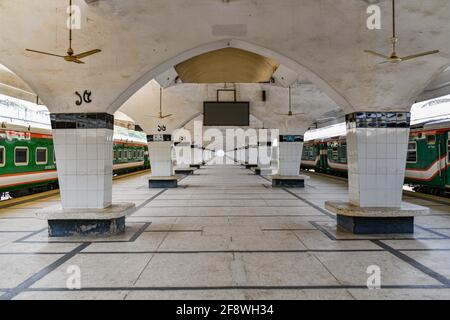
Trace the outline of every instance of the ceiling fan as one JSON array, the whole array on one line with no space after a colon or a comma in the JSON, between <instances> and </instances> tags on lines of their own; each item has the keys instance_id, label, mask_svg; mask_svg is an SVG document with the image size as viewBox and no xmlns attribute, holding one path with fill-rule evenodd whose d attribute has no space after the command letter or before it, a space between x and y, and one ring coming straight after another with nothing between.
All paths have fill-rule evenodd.
<instances>
[{"instance_id":1,"label":"ceiling fan","mask_svg":"<svg viewBox=\"0 0 450 320\"><path fill-rule=\"evenodd\" d=\"M289 86L289 112L287 114L279 113L275 112L275 114L283 116L291 116L304 115L304 113L293 113L292 108L292 101L291 90L291 86Z\"/></svg>"},{"instance_id":2,"label":"ceiling fan","mask_svg":"<svg viewBox=\"0 0 450 320\"><path fill-rule=\"evenodd\" d=\"M163 90L161 86L160 91L160 108L159 115L157 116L147 115L147 117L149 117L161 119L169 118L169 117L173 116L173 114L163 115L162 107L163 107L162 101L163 97Z\"/></svg>"},{"instance_id":3,"label":"ceiling fan","mask_svg":"<svg viewBox=\"0 0 450 320\"><path fill-rule=\"evenodd\" d=\"M75 54L74 50L72 48L72 0L69 0L70 11L70 15L69 42L69 47L67 51L67 55L61 55L50 53L35 50L27 49L25 50L27 51L45 55L53 56L61 58L68 62L71 62L79 64L84 64L84 62L80 60L82 59L100 52L102 51L100 49L96 49L85 52L79 54Z\"/></svg>"},{"instance_id":4,"label":"ceiling fan","mask_svg":"<svg viewBox=\"0 0 450 320\"><path fill-rule=\"evenodd\" d=\"M397 37L396 30L396 9L395 0L392 0L393 24L393 35L390 40L392 45L392 51L389 56L376 52L372 50L364 50L364 52L368 53L375 56L380 57L386 60L384 63L390 62L391 63L399 63L405 61L412 60L421 57L436 54L440 52L439 50L428 51L416 54L403 57L398 56L397 52L397 46L399 38Z\"/></svg>"}]
</instances>

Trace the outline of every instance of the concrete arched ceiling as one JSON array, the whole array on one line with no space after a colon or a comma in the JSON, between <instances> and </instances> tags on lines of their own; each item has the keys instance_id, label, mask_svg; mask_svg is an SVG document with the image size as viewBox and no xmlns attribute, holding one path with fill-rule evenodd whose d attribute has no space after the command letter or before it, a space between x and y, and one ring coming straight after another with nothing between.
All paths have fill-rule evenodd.
<instances>
[{"instance_id":1,"label":"concrete arched ceiling","mask_svg":"<svg viewBox=\"0 0 450 320\"><path fill-rule=\"evenodd\" d=\"M450 2L446 0L398 0L398 12L399 54L404 55L424 50L441 49L441 54L406 62L399 65L379 64L380 60L363 53L364 48L388 53L390 32L390 1L379 1L382 12L382 29L373 31L366 28L368 2L360 0L280 0L276 1L256 0L252 1L154 0L115 0L88 2L75 0L82 10L82 28L74 32L74 48L78 52L99 47L104 52L86 59L86 65L71 64L57 58L27 53L25 48L47 51L63 54L67 49L68 30L65 26L67 4L59 0L2 0L0 6L0 62L18 74L43 100L52 112L97 111L115 111L136 91L150 80L146 78L168 69L164 64L190 50L223 41L232 41L253 45L272 54L260 54L269 58L282 57L278 61L284 65L283 57L305 71L302 75L307 78L345 110L378 109L407 109L429 83L449 65ZM92 90L93 104L76 108L74 91Z\"/></svg>"},{"instance_id":2,"label":"concrete arched ceiling","mask_svg":"<svg viewBox=\"0 0 450 320\"><path fill-rule=\"evenodd\" d=\"M225 48L202 54L185 61L174 67L183 83L255 83L270 82L273 74L280 64L272 59L251 52L233 48Z\"/></svg>"},{"instance_id":3,"label":"concrete arched ceiling","mask_svg":"<svg viewBox=\"0 0 450 320\"><path fill-rule=\"evenodd\" d=\"M0 93L5 95L35 103L38 101L38 97L28 85L19 77L10 70L0 64Z\"/></svg>"}]
</instances>

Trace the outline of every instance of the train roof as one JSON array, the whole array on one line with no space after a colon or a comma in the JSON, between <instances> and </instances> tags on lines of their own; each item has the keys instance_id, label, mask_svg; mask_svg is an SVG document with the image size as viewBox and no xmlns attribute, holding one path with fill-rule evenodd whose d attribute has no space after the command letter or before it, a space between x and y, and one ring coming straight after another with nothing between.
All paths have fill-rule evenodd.
<instances>
[{"instance_id":1,"label":"train roof","mask_svg":"<svg viewBox=\"0 0 450 320\"><path fill-rule=\"evenodd\" d=\"M433 130L446 129L450 129L450 118L446 118L448 119L443 119L430 121L418 124L411 126L411 130L414 131Z\"/></svg>"},{"instance_id":2,"label":"train roof","mask_svg":"<svg viewBox=\"0 0 450 320\"><path fill-rule=\"evenodd\" d=\"M10 122L0 122L0 130L9 130L21 132L40 133L38 134L52 135L52 132L50 128L38 127L29 125L9 123Z\"/></svg>"}]
</instances>

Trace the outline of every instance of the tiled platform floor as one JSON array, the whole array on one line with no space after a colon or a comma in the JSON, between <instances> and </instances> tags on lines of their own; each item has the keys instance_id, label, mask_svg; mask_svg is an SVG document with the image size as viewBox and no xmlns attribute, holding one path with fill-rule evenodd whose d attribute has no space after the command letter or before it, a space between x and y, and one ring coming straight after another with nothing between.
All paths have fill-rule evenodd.
<instances>
[{"instance_id":1,"label":"tiled platform floor","mask_svg":"<svg viewBox=\"0 0 450 320\"><path fill-rule=\"evenodd\" d=\"M127 221L127 233L113 238L65 239L48 239L46 231L46 223L35 218L35 211L54 205L60 200L57 196L0 210L0 299L371 299L450 299L450 207L412 197L404 200L431 206L431 215L418 218L415 236L356 236L336 230L334 216L323 209L325 199L347 199L346 183L331 178L312 176L305 189L272 189L269 181L238 166L210 166L202 169L181 181L178 189L148 190L145 174L114 182L114 201L134 201L139 208ZM81 268L82 289L75 291L66 290L67 268L73 264ZM371 265L378 265L381 269L382 290L368 290L366 286L368 275L365 270Z\"/></svg>"}]
</instances>

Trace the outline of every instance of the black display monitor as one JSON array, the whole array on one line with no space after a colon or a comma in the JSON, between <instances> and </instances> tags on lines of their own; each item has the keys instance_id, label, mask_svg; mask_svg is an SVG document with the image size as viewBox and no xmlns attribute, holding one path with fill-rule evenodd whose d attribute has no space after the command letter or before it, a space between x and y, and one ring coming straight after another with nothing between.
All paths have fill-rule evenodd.
<instances>
[{"instance_id":1,"label":"black display monitor","mask_svg":"<svg viewBox=\"0 0 450 320\"><path fill-rule=\"evenodd\" d=\"M250 125L250 102L204 102L204 126L237 126L241 127Z\"/></svg>"}]
</instances>

